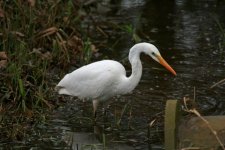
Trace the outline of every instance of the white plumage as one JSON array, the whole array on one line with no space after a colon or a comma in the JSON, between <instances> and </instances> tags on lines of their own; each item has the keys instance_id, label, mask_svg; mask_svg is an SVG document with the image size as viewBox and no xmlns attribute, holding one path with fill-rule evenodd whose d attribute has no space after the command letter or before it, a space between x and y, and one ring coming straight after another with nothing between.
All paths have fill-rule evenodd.
<instances>
[{"instance_id":1,"label":"white plumage","mask_svg":"<svg viewBox=\"0 0 225 150\"><path fill-rule=\"evenodd\" d=\"M121 94L120 91L120 85L119 85L126 75L126 73L124 67L119 63L115 61L109 60L102 60L104 61L99 61L82 67L65 76L59 83L57 86L62 87L59 91L59 94L65 94L79 97L81 99L87 98L88 99L96 99L103 100L108 98L114 95L114 93Z\"/></svg>"},{"instance_id":2,"label":"white plumage","mask_svg":"<svg viewBox=\"0 0 225 150\"><path fill-rule=\"evenodd\" d=\"M64 76L64 78L58 83L57 88L59 94L64 94L68 95L75 96L81 99L89 99L93 100L94 112L95 112L97 108L98 100L106 100L116 95L120 95L128 93L132 91L136 87L140 80L142 73L142 65L140 59L140 53L144 53L148 55L168 69L171 72L176 76L176 73L166 62L161 56L157 48L153 45L149 43L140 43L135 45L130 49L129 56L129 60L131 64L132 68L132 74L128 77L126 76L126 72L124 67L119 62L111 60L104 60L92 63L88 65L82 67Z\"/></svg>"}]
</instances>

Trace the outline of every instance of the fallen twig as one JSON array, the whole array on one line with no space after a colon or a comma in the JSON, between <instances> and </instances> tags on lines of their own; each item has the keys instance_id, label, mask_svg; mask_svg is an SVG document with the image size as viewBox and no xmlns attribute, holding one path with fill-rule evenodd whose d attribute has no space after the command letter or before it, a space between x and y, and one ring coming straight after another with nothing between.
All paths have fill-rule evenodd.
<instances>
[{"instance_id":1,"label":"fallen twig","mask_svg":"<svg viewBox=\"0 0 225 150\"><path fill-rule=\"evenodd\" d=\"M205 123L212 133L216 138L222 149L225 150L225 148L221 140L218 136L217 132L215 131L207 120L194 108L193 109L189 109L187 105L187 100L184 96L184 111L195 114L197 117L198 117Z\"/></svg>"},{"instance_id":2,"label":"fallen twig","mask_svg":"<svg viewBox=\"0 0 225 150\"><path fill-rule=\"evenodd\" d=\"M212 85L210 88L213 88L223 83L224 81L225 83L225 79L223 79L218 82Z\"/></svg>"}]
</instances>

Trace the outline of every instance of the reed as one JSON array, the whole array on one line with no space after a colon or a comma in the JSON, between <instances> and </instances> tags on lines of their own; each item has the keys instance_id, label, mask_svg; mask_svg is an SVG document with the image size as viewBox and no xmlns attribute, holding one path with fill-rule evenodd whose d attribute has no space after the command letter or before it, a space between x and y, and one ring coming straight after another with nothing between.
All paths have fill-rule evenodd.
<instances>
[{"instance_id":1,"label":"reed","mask_svg":"<svg viewBox=\"0 0 225 150\"><path fill-rule=\"evenodd\" d=\"M43 121L43 112L53 107L56 97L53 90L58 78L55 74L61 74L72 65L79 63L79 59L83 57L89 62L91 57L90 48L90 40L87 40L85 45L80 35L86 35L80 28L81 15L79 13L80 8L79 3L72 0L65 1L61 0L55 1L50 0L42 1L37 1L31 0L27 1L19 0L14 0L10 1L0 1L0 22L1 26L0 31L0 61L5 63L0 63L0 72L1 76L0 81L0 101L1 111L1 126L0 130L2 137L17 138L20 132L14 132L15 128L8 125L8 121L15 123L23 129L23 123L30 122L32 117L39 118L37 121ZM4 54L4 61L1 56Z\"/></svg>"}]
</instances>

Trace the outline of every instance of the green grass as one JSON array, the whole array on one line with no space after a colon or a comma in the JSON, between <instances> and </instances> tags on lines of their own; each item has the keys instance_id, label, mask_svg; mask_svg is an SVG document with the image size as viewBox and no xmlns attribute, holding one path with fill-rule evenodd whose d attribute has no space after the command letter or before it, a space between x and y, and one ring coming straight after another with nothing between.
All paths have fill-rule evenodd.
<instances>
[{"instance_id":1,"label":"green grass","mask_svg":"<svg viewBox=\"0 0 225 150\"><path fill-rule=\"evenodd\" d=\"M142 40L141 39L136 32L136 28L130 24L126 25L124 25L120 27L121 29L122 30L126 32L127 33L132 36L132 40L136 43L138 43Z\"/></svg>"},{"instance_id":2,"label":"green grass","mask_svg":"<svg viewBox=\"0 0 225 150\"><path fill-rule=\"evenodd\" d=\"M23 129L22 124L31 120L28 118L44 118L39 116L46 110L51 109L56 101L56 97L53 89L58 79L58 75L64 74L63 70L68 70L69 66L73 65L80 62L82 57L86 64L89 62L92 55L91 50L91 40L87 39L84 43L81 36L86 33L81 33L80 25L79 5L72 0L65 1L61 0L54 1L50 0L42 1L38 1L33 5L27 1L12 0L10 1L2 1L0 7L1 13L0 22L1 26L0 31L0 51L6 52L7 56L7 65L0 69L1 76L0 81L0 119L1 123L0 128L1 135L0 139L5 136L9 138L16 138L18 139L16 134L21 134L22 130L19 132L14 132L15 129L14 126L9 126L8 123L15 124Z\"/></svg>"}]
</instances>

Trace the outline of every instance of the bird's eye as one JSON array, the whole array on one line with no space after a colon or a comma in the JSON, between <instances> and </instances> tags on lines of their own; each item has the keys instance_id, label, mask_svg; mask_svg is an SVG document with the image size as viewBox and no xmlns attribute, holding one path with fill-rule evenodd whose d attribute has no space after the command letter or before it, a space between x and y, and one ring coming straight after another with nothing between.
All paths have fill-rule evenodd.
<instances>
[{"instance_id":1,"label":"bird's eye","mask_svg":"<svg viewBox=\"0 0 225 150\"><path fill-rule=\"evenodd\" d=\"M152 52L152 55L155 56L155 54L156 53Z\"/></svg>"}]
</instances>

